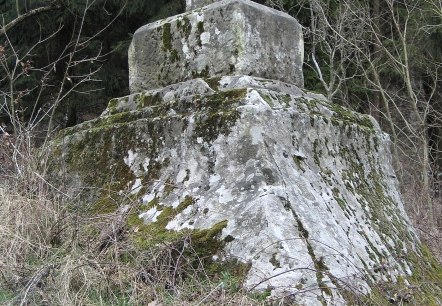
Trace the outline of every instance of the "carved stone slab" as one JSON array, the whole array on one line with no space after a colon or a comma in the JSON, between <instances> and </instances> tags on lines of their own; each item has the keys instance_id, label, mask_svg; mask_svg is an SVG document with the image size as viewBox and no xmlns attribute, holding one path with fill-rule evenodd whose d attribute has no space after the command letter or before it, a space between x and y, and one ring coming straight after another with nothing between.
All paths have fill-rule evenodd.
<instances>
[{"instance_id":1,"label":"carved stone slab","mask_svg":"<svg viewBox=\"0 0 442 306\"><path fill-rule=\"evenodd\" d=\"M303 41L302 30L297 20L287 14L247 0L223 0L211 4L202 8L149 24L138 29L134 35L129 51L129 79L131 93L158 88L199 77L203 78L228 75L248 75L281 81L303 87L302 65L303 61Z\"/></svg>"}]
</instances>

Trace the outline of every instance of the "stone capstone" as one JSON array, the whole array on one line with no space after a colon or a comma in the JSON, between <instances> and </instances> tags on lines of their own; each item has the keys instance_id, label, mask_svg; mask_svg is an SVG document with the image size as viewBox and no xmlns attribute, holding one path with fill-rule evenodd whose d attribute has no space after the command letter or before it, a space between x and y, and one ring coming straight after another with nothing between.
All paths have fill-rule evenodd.
<instances>
[{"instance_id":1,"label":"stone capstone","mask_svg":"<svg viewBox=\"0 0 442 306\"><path fill-rule=\"evenodd\" d=\"M200 77L206 78L223 75L248 75L281 81L303 87L302 65L303 61L303 40L301 27L295 19L287 14L246 0L226 0L219 1L199 9L146 25L136 31L129 49L129 78L131 94L144 90L154 89Z\"/></svg>"},{"instance_id":2,"label":"stone capstone","mask_svg":"<svg viewBox=\"0 0 442 306\"><path fill-rule=\"evenodd\" d=\"M211 79L196 79L112 100L101 117L63 131L58 141L53 143L53 151L58 153L52 168L69 174L69 193L78 196L80 190L87 190L88 203L100 208L110 196L112 211L132 211L131 219L137 227L128 232L145 245L146 233L139 229L160 226L164 232L206 231L222 225L216 237L223 243L213 259L223 262L232 258L250 265L244 285L253 290L271 290L273 295L291 294L296 302L305 305L345 305L346 299L339 287L367 295L376 282L393 282L411 276L414 266L406 257L417 252L418 240L404 211L391 161L389 137L381 131L374 119L328 103L322 96L306 92L295 85L248 76L225 76Z\"/></svg>"}]
</instances>

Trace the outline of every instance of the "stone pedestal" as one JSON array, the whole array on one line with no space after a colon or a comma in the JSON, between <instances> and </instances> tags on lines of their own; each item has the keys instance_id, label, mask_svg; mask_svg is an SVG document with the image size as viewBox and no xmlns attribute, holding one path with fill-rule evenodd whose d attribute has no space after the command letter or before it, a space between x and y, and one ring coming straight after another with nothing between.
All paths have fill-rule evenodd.
<instances>
[{"instance_id":1,"label":"stone pedestal","mask_svg":"<svg viewBox=\"0 0 442 306\"><path fill-rule=\"evenodd\" d=\"M128 239L141 250L147 246L181 241L201 258L218 258L221 266L232 261L247 267L247 275L236 275L246 289L270 292L274 296L287 296L291 304L312 306L353 304L357 299L349 293L368 295L374 289L377 297L388 280L388 290L385 302L409 284L418 298L407 300L414 305L429 305L419 297L435 291L428 299L439 305L440 288L433 286L420 291L422 277L428 284L437 283L427 271L420 255L424 253L405 213L391 162L390 141L372 118L329 103L322 96L304 91L302 74L303 44L301 28L297 21L288 15L246 0L222 0L203 7L207 0L189 0L187 13L146 25L136 32L129 51L131 95L111 100L101 117L66 130L53 144L52 151L58 153L47 167L53 169L55 182L69 176L64 187L73 199L79 199L99 214L113 212L123 220ZM419 277L407 277L412 273L419 273Z\"/></svg>"},{"instance_id":2,"label":"stone pedestal","mask_svg":"<svg viewBox=\"0 0 442 306\"><path fill-rule=\"evenodd\" d=\"M159 88L199 77L204 78L227 75L246 75L277 80L303 87L302 65L303 61L303 40L301 26L293 17L273 9L245 0L225 0L219 1L199 9L143 26L135 34L129 50L129 71L130 91L134 93L144 90Z\"/></svg>"}]
</instances>

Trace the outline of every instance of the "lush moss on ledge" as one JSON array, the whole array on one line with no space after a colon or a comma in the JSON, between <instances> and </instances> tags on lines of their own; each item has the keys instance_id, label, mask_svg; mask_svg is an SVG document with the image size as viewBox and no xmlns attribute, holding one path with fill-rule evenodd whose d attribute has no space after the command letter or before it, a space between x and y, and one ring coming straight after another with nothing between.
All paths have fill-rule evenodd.
<instances>
[{"instance_id":1,"label":"lush moss on ledge","mask_svg":"<svg viewBox=\"0 0 442 306\"><path fill-rule=\"evenodd\" d=\"M210 88L218 92L219 88L221 77L212 77L210 78L204 78L204 81L208 84Z\"/></svg>"},{"instance_id":2,"label":"lush moss on ledge","mask_svg":"<svg viewBox=\"0 0 442 306\"><path fill-rule=\"evenodd\" d=\"M127 221L127 225L131 233L131 238L139 249L146 249L154 247L159 244L170 243L184 239L188 239L192 246L192 249L199 255L203 257L216 254L223 249L226 242L218 239L222 231L227 225L227 220L222 221L207 229L184 229L179 231L169 230L165 228L174 218L188 207L194 204L194 199L188 196L175 208L161 205L157 198L146 205L141 206L129 215ZM140 213L150 209L155 209L160 213L155 221L147 224L139 216Z\"/></svg>"}]
</instances>

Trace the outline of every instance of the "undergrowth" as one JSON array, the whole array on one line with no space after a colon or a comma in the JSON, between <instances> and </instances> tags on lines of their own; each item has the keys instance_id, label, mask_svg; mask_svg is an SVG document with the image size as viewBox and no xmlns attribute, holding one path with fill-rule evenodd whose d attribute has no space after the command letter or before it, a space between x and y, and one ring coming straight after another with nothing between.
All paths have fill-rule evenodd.
<instances>
[{"instance_id":1,"label":"undergrowth","mask_svg":"<svg viewBox=\"0 0 442 306\"><path fill-rule=\"evenodd\" d=\"M29 143L23 139L14 140L2 138L0 148L0 227L0 305L199 305L262 305L268 294L248 294L243 288L242 284L245 273L237 274L237 263L224 264L216 268L209 258L202 257L193 249L190 235L176 240L158 244L150 248L140 249L128 238L127 228L121 227L123 215L116 213L96 215L91 216L78 207L73 198L60 187L47 182L44 177L45 150L34 150Z\"/></svg>"},{"instance_id":2,"label":"undergrowth","mask_svg":"<svg viewBox=\"0 0 442 306\"><path fill-rule=\"evenodd\" d=\"M296 305L290 295L276 299L271 298L268 292L249 292L242 286L247 272L243 264L232 262L213 262L209 256L201 255L193 245L191 234L140 249L131 239L124 219L131 215L131 206L126 211L93 215L80 208L88 203L79 203L61 187L45 181L45 165L47 150L35 149L29 136L13 140L5 137L0 142L0 305L145 305L149 306L182 305ZM351 305L388 305L394 303L384 298L390 290L387 284L381 285L368 296L356 295L342 287L342 292ZM411 290L407 285L405 289L394 293L393 298L402 303L408 297L402 293Z\"/></svg>"}]
</instances>

